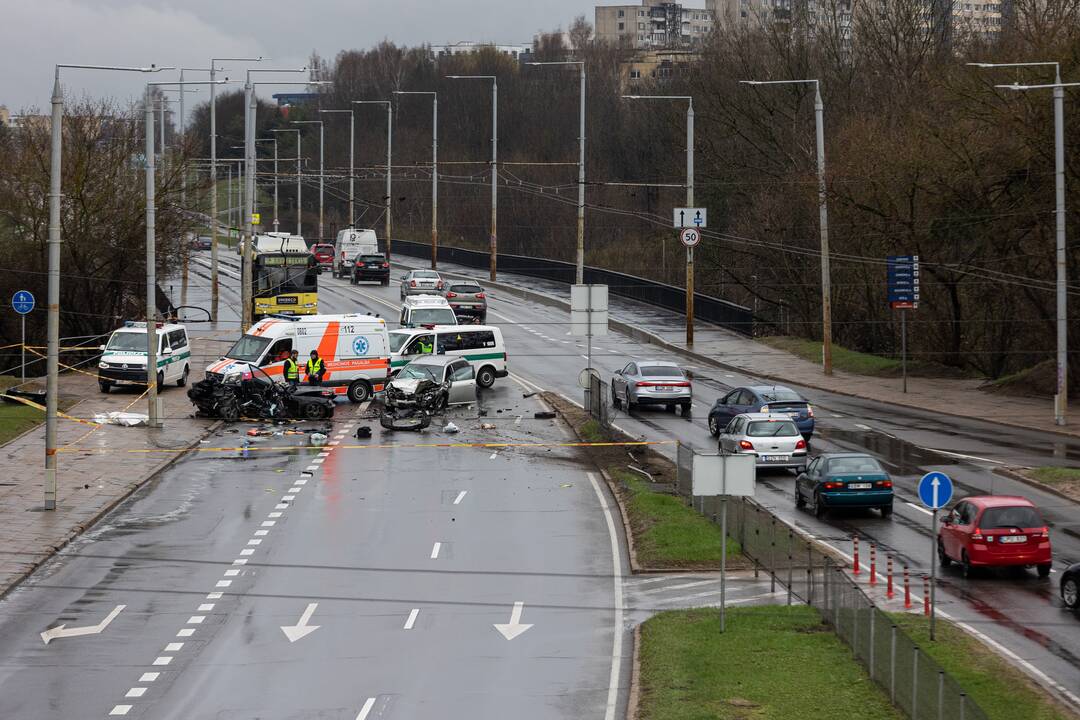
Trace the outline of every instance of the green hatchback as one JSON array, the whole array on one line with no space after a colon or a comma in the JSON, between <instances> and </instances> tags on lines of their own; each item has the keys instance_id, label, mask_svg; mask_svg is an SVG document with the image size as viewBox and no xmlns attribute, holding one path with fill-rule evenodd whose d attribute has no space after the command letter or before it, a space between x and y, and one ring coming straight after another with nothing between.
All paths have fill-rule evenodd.
<instances>
[{"instance_id":1,"label":"green hatchback","mask_svg":"<svg viewBox=\"0 0 1080 720\"><path fill-rule=\"evenodd\" d=\"M823 517L831 508L878 508L884 518L890 517L893 510L894 489L891 478L874 457L860 453L825 453L810 462L805 472L797 476L795 490L797 508L803 508L809 503L813 504L816 516Z\"/></svg>"}]
</instances>

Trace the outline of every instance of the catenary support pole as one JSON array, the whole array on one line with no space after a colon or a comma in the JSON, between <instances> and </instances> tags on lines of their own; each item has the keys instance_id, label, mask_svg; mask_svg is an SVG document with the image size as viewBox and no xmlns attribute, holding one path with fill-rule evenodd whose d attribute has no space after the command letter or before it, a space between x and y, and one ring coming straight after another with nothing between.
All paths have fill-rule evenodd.
<instances>
[{"instance_id":1,"label":"catenary support pole","mask_svg":"<svg viewBox=\"0 0 1080 720\"><path fill-rule=\"evenodd\" d=\"M146 325L147 347L146 373L148 414L148 427L157 428L162 425L158 416L157 353L159 343L156 327L156 305L155 198L154 125L152 86L148 84L145 96L145 136L146 174L145 181L146 269Z\"/></svg>"},{"instance_id":2,"label":"catenary support pole","mask_svg":"<svg viewBox=\"0 0 1080 720\"><path fill-rule=\"evenodd\" d=\"M62 146L63 98L60 80L60 68L56 67L52 97L50 187L49 200L49 213L50 219L48 241L47 335L46 432L44 510L55 510L57 494L57 442L59 322L60 249L61 235L60 217L61 213L61 168Z\"/></svg>"}]
</instances>

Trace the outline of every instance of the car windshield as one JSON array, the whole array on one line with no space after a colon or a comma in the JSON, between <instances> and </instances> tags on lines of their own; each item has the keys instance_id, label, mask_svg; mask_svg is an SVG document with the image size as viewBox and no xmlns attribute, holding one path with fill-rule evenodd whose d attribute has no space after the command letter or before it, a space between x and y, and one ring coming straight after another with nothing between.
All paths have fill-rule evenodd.
<instances>
[{"instance_id":1,"label":"car windshield","mask_svg":"<svg viewBox=\"0 0 1080 720\"><path fill-rule=\"evenodd\" d=\"M413 277L417 278L436 279L440 277L437 272L431 271L413 271Z\"/></svg>"},{"instance_id":2,"label":"car windshield","mask_svg":"<svg viewBox=\"0 0 1080 720\"><path fill-rule=\"evenodd\" d=\"M385 261L384 255L373 255L369 254L367 255L362 255L357 258L358 261L367 263L374 262L380 263Z\"/></svg>"},{"instance_id":3,"label":"car windshield","mask_svg":"<svg viewBox=\"0 0 1080 720\"><path fill-rule=\"evenodd\" d=\"M770 388L770 389L759 391L757 393L764 403L781 402L804 402L802 398L796 393L792 391L784 389Z\"/></svg>"},{"instance_id":4,"label":"car windshield","mask_svg":"<svg viewBox=\"0 0 1080 720\"><path fill-rule=\"evenodd\" d=\"M409 364L399 372L398 377L404 379L430 380L437 381L434 369L429 366L421 364Z\"/></svg>"},{"instance_id":5,"label":"car windshield","mask_svg":"<svg viewBox=\"0 0 1080 720\"><path fill-rule=\"evenodd\" d=\"M113 334L106 348L111 351L126 352L139 351L146 352L147 348L147 338L145 333L122 332L118 332Z\"/></svg>"},{"instance_id":6,"label":"car windshield","mask_svg":"<svg viewBox=\"0 0 1080 720\"><path fill-rule=\"evenodd\" d=\"M1039 514L1034 508L1026 506L1013 506L1011 507L994 507L986 509L979 522L980 527L986 529L1021 528L1029 528L1042 527L1044 524Z\"/></svg>"},{"instance_id":7,"label":"car windshield","mask_svg":"<svg viewBox=\"0 0 1080 720\"><path fill-rule=\"evenodd\" d=\"M452 325L457 323L452 309L448 308L419 308L413 310L410 317L410 321L414 325Z\"/></svg>"},{"instance_id":8,"label":"car windshield","mask_svg":"<svg viewBox=\"0 0 1080 720\"><path fill-rule=\"evenodd\" d=\"M884 471L875 459L867 456L868 457L852 457L834 458L828 461L828 473L839 474L876 473L883 473Z\"/></svg>"},{"instance_id":9,"label":"car windshield","mask_svg":"<svg viewBox=\"0 0 1080 720\"><path fill-rule=\"evenodd\" d=\"M683 378L683 373L679 368L672 366L642 366L640 375L647 377L666 377Z\"/></svg>"},{"instance_id":10,"label":"car windshield","mask_svg":"<svg viewBox=\"0 0 1080 720\"><path fill-rule=\"evenodd\" d=\"M266 338L249 335L243 335L232 347L225 355L229 358L239 360L251 363L256 363L270 343L270 339Z\"/></svg>"},{"instance_id":11,"label":"car windshield","mask_svg":"<svg viewBox=\"0 0 1080 720\"><path fill-rule=\"evenodd\" d=\"M466 294L476 294L484 291L481 287L474 285L453 285L448 289L452 292Z\"/></svg>"},{"instance_id":12,"label":"car windshield","mask_svg":"<svg viewBox=\"0 0 1080 720\"><path fill-rule=\"evenodd\" d=\"M405 343L412 337L411 333L395 331L389 333L389 340L390 350L392 353L396 353L400 352Z\"/></svg>"},{"instance_id":13,"label":"car windshield","mask_svg":"<svg viewBox=\"0 0 1080 720\"><path fill-rule=\"evenodd\" d=\"M793 422L789 421L754 421L749 424L746 432L747 436L754 437L781 437L798 435L799 432Z\"/></svg>"}]
</instances>

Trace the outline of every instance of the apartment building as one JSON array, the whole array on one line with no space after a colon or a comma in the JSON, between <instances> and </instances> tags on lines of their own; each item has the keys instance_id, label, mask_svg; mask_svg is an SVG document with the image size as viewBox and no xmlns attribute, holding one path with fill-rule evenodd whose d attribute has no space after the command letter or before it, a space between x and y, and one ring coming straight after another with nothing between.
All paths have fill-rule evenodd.
<instances>
[{"instance_id":1,"label":"apartment building","mask_svg":"<svg viewBox=\"0 0 1080 720\"><path fill-rule=\"evenodd\" d=\"M464 41L443 45L430 45L431 56L436 60L443 57L475 53L482 49L489 48L503 55L516 59L527 58L532 51L531 45L519 44L503 45L471 41Z\"/></svg>"},{"instance_id":2,"label":"apartment building","mask_svg":"<svg viewBox=\"0 0 1080 720\"><path fill-rule=\"evenodd\" d=\"M714 25L714 14L710 9L685 7L679 3L644 0L640 5L595 6L595 34L597 39L620 47L637 50L688 47L700 44L712 30Z\"/></svg>"}]
</instances>

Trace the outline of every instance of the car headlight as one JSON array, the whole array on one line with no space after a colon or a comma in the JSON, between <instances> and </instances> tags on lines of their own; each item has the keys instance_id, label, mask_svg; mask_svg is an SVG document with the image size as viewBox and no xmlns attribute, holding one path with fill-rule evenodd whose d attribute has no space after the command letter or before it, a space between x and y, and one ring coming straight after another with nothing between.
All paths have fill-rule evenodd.
<instances>
[{"instance_id":1,"label":"car headlight","mask_svg":"<svg viewBox=\"0 0 1080 720\"><path fill-rule=\"evenodd\" d=\"M307 303L303 306L306 308L311 308L316 307L316 304L312 303Z\"/></svg>"},{"instance_id":2,"label":"car headlight","mask_svg":"<svg viewBox=\"0 0 1080 720\"><path fill-rule=\"evenodd\" d=\"M111 367L110 366L109 363L103 361L99 363L99 368L103 369L107 369Z\"/></svg>"}]
</instances>

